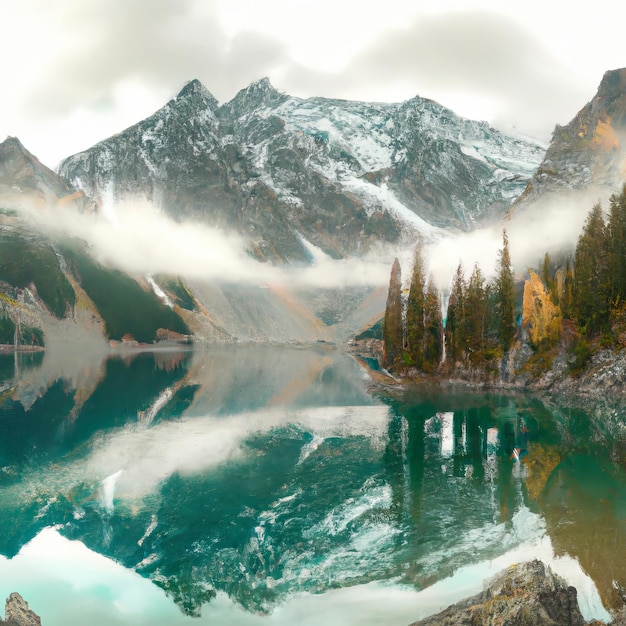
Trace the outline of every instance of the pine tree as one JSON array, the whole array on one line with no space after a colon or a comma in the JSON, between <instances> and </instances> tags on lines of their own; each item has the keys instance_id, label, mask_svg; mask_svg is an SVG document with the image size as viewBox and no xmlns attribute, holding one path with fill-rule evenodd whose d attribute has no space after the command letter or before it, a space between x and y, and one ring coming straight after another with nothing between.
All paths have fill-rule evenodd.
<instances>
[{"instance_id":1,"label":"pine tree","mask_svg":"<svg viewBox=\"0 0 626 626\"><path fill-rule=\"evenodd\" d=\"M543 259L541 273L541 277L546 289L550 296L554 304L560 304L561 293L560 295L557 283L557 273L559 270L548 252L546 252Z\"/></svg>"},{"instance_id":2,"label":"pine tree","mask_svg":"<svg viewBox=\"0 0 626 626\"><path fill-rule=\"evenodd\" d=\"M385 314L383 324L383 363L384 367L391 368L397 367L401 361L403 349L403 334L402 313L401 290L401 267L397 257L393 262L390 278L389 288Z\"/></svg>"},{"instance_id":3,"label":"pine tree","mask_svg":"<svg viewBox=\"0 0 626 626\"><path fill-rule=\"evenodd\" d=\"M476 263L467 285L465 301L466 339L466 344L470 361L474 364L480 363L484 357L485 338L486 334L487 304L484 278L479 266Z\"/></svg>"},{"instance_id":4,"label":"pine tree","mask_svg":"<svg viewBox=\"0 0 626 626\"><path fill-rule=\"evenodd\" d=\"M500 345L505 352L509 350L515 334L515 284L508 243L508 237L505 230L503 230L503 246L498 255L498 273L495 285L495 300L497 317L496 322L496 328Z\"/></svg>"},{"instance_id":5,"label":"pine tree","mask_svg":"<svg viewBox=\"0 0 626 626\"><path fill-rule=\"evenodd\" d=\"M466 331L465 308L465 298L466 286L462 264L459 262L453 281L450 294L446 316L445 334L447 350L447 358L450 358L453 362L460 361L464 354Z\"/></svg>"},{"instance_id":6,"label":"pine tree","mask_svg":"<svg viewBox=\"0 0 626 626\"><path fill-rule=\"evenodd\" d=\"M573 283L573 309L579 325L583 331L589 334L595 333L605 328L608 323L611 285L609 274L606 229L600 204L596 204L590 211L577 244L575 253Z\"/></svg>"},{"instance_id":7,"label":"pine tree","mask_svg":"<svg viewBox=\"0 0 626 626\"><path fill-rule=\"evenodd\" d=\"M424 264L420 251L416 248L415 252L413 269L407 305L406 316L406 350L411 359L413 365L419 369L423 369L424 359L424 341L425 287Z\"/></svg>"},{"instance_id":8,"label":"pine tree","mask_svg":"<svg viewBox=\"0 0 626 626\"><path fill-rule=\"evenodd\" d=\"M610 297L612 306L622 306L626 297L626 184L619 196L614 195L610 197L609 215L606 228L607 250L607 260L610 283Z\"/></svg>"},{"instance_id":9,"label":"pine tree","mask_svg":"<svg viewBox=\"0 0 626 626\"><path fill-rule=\"evenodd\" d=\"M549 288L549 284L551 280L550 273L550 257L548 252L546 252L543 259L541 275L542 280L547 289Z\"/></svg>"},{"instance_id":10,"label":"pine tree","mask_svg":"<svg viewBox=\"0 0 626 626\"><path fill-rule=\"evenodd\" d=\"M426 290L424 313L424 327L423 370L430 372L435 371L441 362L442 350L442 338L443 326L439 290L430 276Z\"/></svg>"}]
</instances>

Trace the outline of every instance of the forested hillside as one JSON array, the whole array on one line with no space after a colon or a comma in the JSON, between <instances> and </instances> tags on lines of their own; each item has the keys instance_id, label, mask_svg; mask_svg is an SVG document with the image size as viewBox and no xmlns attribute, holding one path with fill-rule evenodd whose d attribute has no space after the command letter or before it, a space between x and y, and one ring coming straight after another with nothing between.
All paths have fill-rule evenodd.
<instances>
[{"instance_id":1,"label":"forested hillside","mask_svg":"<svg viewBox=\"0 0 626 626\"><path fill-rule=\"evenodd\" d=\"M598 203L591 208L575 248L570 254L546 252L535 268L528 268L523 280L515 281L507 234L504 230L495 278L487 280L478 264L474 265L470 275L466 276L463 266L459 265L454 276L444 317L441 306L442 298L431 277L427 276L421 251L416 249L408 295L403 299L400 263L396 259L392 271L383 328L383 365L392 372L450 373L455 371L482 370L486 376L513 375L506 359L516 351L518 365L538 371L549 367L558 345L569 352L570 373L578 373L597 348L618 348L626 342L626 185L621 193L610 198L608 212Z\"/></svg>"}]
</instances>

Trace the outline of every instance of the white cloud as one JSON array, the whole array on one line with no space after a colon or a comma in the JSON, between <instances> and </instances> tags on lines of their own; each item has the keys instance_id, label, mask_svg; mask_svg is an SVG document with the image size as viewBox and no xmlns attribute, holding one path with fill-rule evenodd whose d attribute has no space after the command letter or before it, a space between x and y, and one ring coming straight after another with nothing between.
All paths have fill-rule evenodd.
<instances>
[{"instance_id":1,"label":"white cloud","mask_svg":"<svg viewBox=\"0 0 626 626\"><path fill-rule=\"evenodd\" d=\"M598 0L586 14L582 32L579 13L536 0L503 4L495 0L426 0L420 3L390 0L382 7L373 1L269 0L261 3L248 0L164 0L156 4L141 0L95 0L88 3L60 0L53 6L43 0L9 0L3 7L3 36L0 42L0 55L8 61L3 65L3 95L0 105L0 139L6 134L18 136L43 162L54 166L59 160L151 114L191 78L198 77L222 103L253 80L268 75L279 89L301 96L318 95L352 99L398 101L417 95L432 98L464 115L487 120L502 127L545 139L556 123L565 124L593 94L605 70L623 66L621 27L625 10L606 0ZM132 97L119 94L134 84Z\"/></svg>"},{"instance_id":2,"label":"white cloud","mask_svg":"<svg viewBox=\"0 0 626 626\"><path fill-rule=\"evenodd\" d=\"M317 250L313 264L306 266L278 266L257 261L248 254L246 240L235 234L227 234L216 228L198 222L176 221L156 209L149 202L136 200L106 206L106 210L99 214L80 213L70 208L60 208L47 212L36 209L29 215L42 227L55 234L71 235L87 242L94 257L101 263L138 275L165 273L179 275L190 278L257 285L270 284L307 287L339 287L349 285L382 285L388 281L388 270L393 253L387 247L364 257L335 260Z\"/></svg>"}]
</instances>

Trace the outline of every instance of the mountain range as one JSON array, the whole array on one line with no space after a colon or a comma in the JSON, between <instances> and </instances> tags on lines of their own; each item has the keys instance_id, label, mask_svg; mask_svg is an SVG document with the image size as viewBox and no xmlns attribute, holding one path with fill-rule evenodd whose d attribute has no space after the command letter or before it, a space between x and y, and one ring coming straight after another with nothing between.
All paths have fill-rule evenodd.
<instances>
[{"instance_id":1,"label":"mountain range","mask_svg":"<svg viewBox=\"0 0 626 626\"><path fill-rule=\"evenodd\" d=\"M149 202L176 223L197 223L241 237L249 258L267 265L305 268L325 259L350 259L387 247L411 246L499 221L509 212L522 212L551 196L583 190L614 192L619 188L626 160L622 145L626 122L626 69L606 72L597 94L566 127L557 126L547 150L540 143L506 135L485 123L465 119L433 101L418 97L396 104L354 102L319 98L299 99L275 90L266 78L254 82L222 106L197 79L186 84L177 96L147 119L61 162L55 174L12 137L0 144L0 321L1 344L19 327L39 328L47 339L83 340L84 333L95 339L151 341L158 337L179 340L192 334L196 341L344 341L384 311L385 285L309 289L299 284L241 284L235 280L169 275L136 275L104 263L86 241L50 233L42 227L43 216L69 208L97 220L114 207L120 211L137 199Z\"/></svg>"},{"instance_id":2,"label":"mountain range","mask_svg":"<svg viewBox=\"0 0 626 626\"><path fill-rule=\"evenodd\" d=\"M176 97L150 117L83 152L63 160L58 171L64 179L99 203L143 196L173 217L204 221L242 234L249 240L252 253L260 259L275 261L310 261L308 242L335 258L362 253L381 241L396 243L403 237L432 236L439 228L469 230L502 214L522 191L543 156L543 146L507 136L483 123L463 119L435 102L417 97L400 104L379 104L312 98L302 100L279 92L264 78L241 90L231 101L221 106L198 80L189 82Z\"/></svg>"}]
</instances>

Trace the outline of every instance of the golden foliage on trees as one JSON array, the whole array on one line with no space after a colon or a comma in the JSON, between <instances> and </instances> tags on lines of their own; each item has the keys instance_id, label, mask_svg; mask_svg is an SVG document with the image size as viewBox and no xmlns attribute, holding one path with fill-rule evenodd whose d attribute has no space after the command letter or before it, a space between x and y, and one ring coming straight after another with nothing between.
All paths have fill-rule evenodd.
<instances>
[{"instance_id":1,"label":"golden foliage on trees","mask_svg":"<svg viewBox=\"0 0 626 626\"><path fill-rule=\"evenodd\" d=\"M529 454L524 458L524 462L528 469L528 473L525 482L528 495L531 500L536 500L541 494L548 480L557 466L561 461L561 457L558 448L546 444L538 443L533 443L529 448Z\"/></svg>"},{"instance_id":2,"label":"golden foliage on trees","mask_svg":"<svg viewBox=\"0 0 626 626\"><path fill-rule=\"evenodd\" d=\"M522 325L528 329L532 343L535 347L556 342L559 338L561 329L562 315L560 308L552 302L544 284L538 274L530 269L530 277L525 282L524 287L522 309Z\"/></svg>"}]
</instances>

